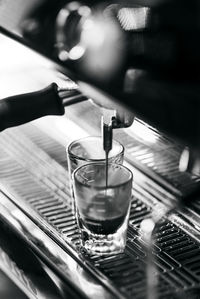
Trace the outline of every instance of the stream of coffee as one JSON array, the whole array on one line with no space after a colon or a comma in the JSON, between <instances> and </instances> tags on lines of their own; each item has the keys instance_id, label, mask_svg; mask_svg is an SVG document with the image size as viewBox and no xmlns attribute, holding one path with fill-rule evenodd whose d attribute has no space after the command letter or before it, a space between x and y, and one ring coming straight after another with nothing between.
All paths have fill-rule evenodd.
<instances>
[{"instance_id":1,"label":"stream of coffee","mask_svg":"<svg viewBox=\"0 0 200 299\"><path fill-rule=\"evenodd\" d=\"M105 152L105 178L106 188L107 190L108 182L108 171L109 157L109 153L112 148L112 126L111 124L107 125L108 124L103 123L103 148Z\"/></svg>"},{"instance_id":2,"label":"stream of coffee","mask_svg":"<svg viewBox=\"0 0 200 299\"><path fill-rule=\"evenodd\" d=\"M105 156L106 164L105 162L106 172L106 189L107 191L108 183L108 157L109 151L105 151Z\"/></svg>"}]
</instances>

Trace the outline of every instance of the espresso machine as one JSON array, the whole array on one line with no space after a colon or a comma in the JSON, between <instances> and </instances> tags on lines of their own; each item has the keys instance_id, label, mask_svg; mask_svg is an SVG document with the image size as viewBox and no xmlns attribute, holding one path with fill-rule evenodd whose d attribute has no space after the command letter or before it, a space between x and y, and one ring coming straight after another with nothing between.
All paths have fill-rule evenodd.
<instances>
[{"instance_id":1,"label":"espresso machine","mask_svg":"<svg viewBox=\"0 0 200 299\"><path fill-rule=\"evenodd\" d=\"M199 70L200 62L198 37L200 8L197 0L189 1L167 0L85 1L18 0L14 1L0 1L1 64L0 137L0 220L1 224L0 253L0 268L28 298L97 298L101 299L124 298L143 298L147 299L172 298L199 298L200 281L200 217L199 80ZM66 147L71 141L86 136L100 134L105 151L109 151L112 146L112 138L120 141L125 147L125 163L133 172L133 190L126 249L121 255L91 256L79 250L80 242L71 202L66 153Z\"/></svg>"}]
</instances>

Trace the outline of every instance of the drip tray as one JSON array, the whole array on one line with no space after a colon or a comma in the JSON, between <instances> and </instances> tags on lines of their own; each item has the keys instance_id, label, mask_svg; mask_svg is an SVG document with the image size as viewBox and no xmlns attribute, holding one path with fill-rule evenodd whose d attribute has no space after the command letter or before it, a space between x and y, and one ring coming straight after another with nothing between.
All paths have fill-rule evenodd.
<instances>
[{"instance_id":1,"label":"drip tray","mask_svg":"<svg viewBox=\"0 0 200 299\"><path fill-rule=\"evenodd\" d=\"M0 147L1 151L0 162L0 177L4 193L19 207L20 213L24 212L27 223L31 220L37 227L45 234L55 251L49 252L45 251L47 261L55 261L55 267L59 271L66 269L66 275L71 281L77 269L88 272L88 284L72 282L90 298L99 293L99 298L145 298L152 288L149 284L149 279L146 275L147 271L151 265L151 274L154 280L157 298L198 298L200 283L200 248L197 236L193 236L189 226L182 227L164 218L160 221L155 230L153 248L149 251L139 232L140 224L143 219L151 217L151 213L155 204L160 202L160 197L166 201L175 200L170 194L145 176L134 170L134 184L129 223L127 245L124 254L103 257L95 256L89 256L79 251L79 238L76 223L72 212L66 160L65 148L60 144L33 125L27 125L20 128L15 128L2 133L0 137ZM76 267L69 267L69 258L65 257L61 262L56 254L58 248L63 251L63 256L68 255L74 262ZM31 228L29 242L34 242L34 232ZM39 233L35 234L35 240ZM45 248L41 247L41 251Z\"/></svg>"}]
</instances>

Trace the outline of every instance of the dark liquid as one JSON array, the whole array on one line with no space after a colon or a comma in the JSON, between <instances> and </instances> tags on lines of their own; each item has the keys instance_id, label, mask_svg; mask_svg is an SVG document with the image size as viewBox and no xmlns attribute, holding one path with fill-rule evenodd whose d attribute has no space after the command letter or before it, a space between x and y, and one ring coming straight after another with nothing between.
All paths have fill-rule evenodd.
<instances>
[{"instance_id":1,"label":"dark liquid","mask_svg":"<svg viewBox=\"0 0 200 299\"><path fill-rule=\"evenodd\" d=\"M95 220L91 218L85 218L84 216L84 223L85 227L89 229L92 233L99 234L107 235L108 234L112 234L116 232L118 228L122 225L122 224L124 220L125 216L126 215L122 216L105 220Z\"/></svg>"},{"instance_id":2,"label":"dark liquid","mask_svg":"<svg viewBox=\"0 0 200 299\"><path fill-rule=\"evenodd\" d=\"M106 179L106 190L108 186L108 153L110 152L106 151L105 154L106 162L106 166L105 164L106 168L106 177L105 175Z\"/></svg>"}]
</instances>

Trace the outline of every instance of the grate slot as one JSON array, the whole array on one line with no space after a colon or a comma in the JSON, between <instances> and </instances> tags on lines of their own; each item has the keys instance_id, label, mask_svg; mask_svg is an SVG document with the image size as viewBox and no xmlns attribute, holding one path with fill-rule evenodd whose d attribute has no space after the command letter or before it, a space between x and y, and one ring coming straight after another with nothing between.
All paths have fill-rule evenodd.
<instances>
[{"instance_id":1,"label":"grate slot","mask_svg":"<svg viewBox=\"0 0 200 299\"><path fill-rule=\"evenodd\" d=\"M97 266L101 265L104 268L110 268L112 266L117 266L125 264L130 264L131 260L127 256L121 255L122 256L118 255L120 256L114 256L113 258L113 256L106 258L102 258L102 259L97 256L93 257L94 262L95 261L95 265ZM95 259L95 257L96 258L96 262Z\"/></svg>"},{"instance_id":2,"label":"grate slot","mask_svg":"<svg viewBox=\"0 0 200 299\"><path fill-rule=\"evenodd\" d=\"M163 242L163 240L159 241L161 240L157 240L157 243L159 243L159 246L162 248L168 249L166 248L171 247L171 245L175 246L179 244L180 243L185 242L189 242L187 241L191 240L184 235L181 235L179 234L178 238L168 240Z\"/></svg>"},{"instance_id":3,"label":"grate slot","mask_svg":"<svg viewBox=\"0 0 200 299\"><path fill-rule=\"evenodd\" d=\"M64 224L56 225L56 227L64 232L65 230L65 232L68 231L72 231L77 230L77 226L76 223L71 223L73 224L66 224L68 225Z\"/></svg>"},{"instance_id":4,"label":"grate slot","mask_svg":"<svg viewBox=\"0 0 200 299\"><path fill-rule=\"evenodd\" d=\"M31 204L33 205L39 203L45 203L47 201L54 201L56 200L54 196L55 195L53 195L49 192L41 192L41 190L38 190L38 192L34 193L34 197L33 198L33 194L29 196L27 196L27 201Z\"/></svg>"},{"instance_id":5,"label":"grate slot","mask_svg":"<svg viewBox=\"0 0 200 299\"><path fill-rule=\"evenodd\" d=\"M156 232L156 236L157 238L161 237L165 237L165 236L174 234L175 233L179 233L179 230L173 226L172 227L163 229L158 232Z\"/></svg>"},{"instance_id":6,"label":"grate slot","mask_svg":"<svg viewBox=\"0 0 200 299\"><path fill-rule=\"evenodd\" d=\"M72 241L72 240L76 240L76 241L79 246L80 242L80 239L78 237L78 230L74 231L70 233L66 233L68 232L65 233L63 230L62 232L64 236L65 236ZM73 245L77 245L75 244L73 243Z\"/></svg>"},{"instance_id":7,"label":"grate slot","mask_svg":"<svg viewBox=\"0 0 200 299\"><path fill-rule=\"evenodd\" d=\"M154 261L156 265L160 267L160 270L161 268L163 272L170 271L174 269L174 267L163 258L159 255L157 255L159 254L155 255L155 261Z\"/></svg>"},{"instance_id":8,"label":"grate slot","mask_svg":"<svg viewBox=\"0 0 200 299\"><path fill-rule=\"evenodd\" d=\"M192 286L196 283L194 282L198 282L194 277L188 276L188 272L187 275L183 271L183 269L181 269L181 271L174 270L174 271L166 273L170 276L171 276L171 279L175 281L173 282L178 285L176 286L179 288L187 289L187 288Z\"/></svg>"},{"instance_id":9,"label":"grate slot","mask_svg":"<svg viewBox=\"0 0 200 299\"><path fill-rule=\"evenodd\" d=\"M102 264L102 266L105 262L105 264L110 263L112 263L112 261L120 260L122 261L123 259L126 263L127 259L130 261L130 258L122 253L121 253L117 255L100 256L96 255L91 255L90 258L95 264L95 266L97 262L97 265ZM88 257L87 254L86 256Z\"/></svg>"},{"instance_id":10,"label":"grate slot","mask_svg":"<svg viewBox=\"0 0 200 299\"><path fill-rule=\"evenodd\" d=\"M53 210L49 211L50 210L45 211L42 211L43 216L47 218L48 219L52 219L53 216L54 218L58 216L56 215L61 215L59 214L63 213L63 209L64 208L60 207L56 210L51 211ZM67 210L67 207L66 208Z\"/></svg>"},{"instance_id":11,"label":"grate slot","mask_svg":"<svg viewBox=\"0 0 200 299\"><path fill-rule=\"evenodd\" d=\"M58 225L56 226L63 225L70 225L74 223L75 223L75 219L71 219L66 217L64 218L55 220L54 222L53 220L54 225Z\"/></svg>"},{"instance_id":12,"label":"grate slot","mask_svg":"<svg viewBox=\"0 0 200 299\"><path fill-rule=\"evenodd\" d=\"M172 247L172 245L168 246L165 246L165 250L170 253L170 252L172 253L177 250L180 250L182 248L186 248L184 247L190 244L194 245L194 243L187 238L186 241L184 237L184 240L176 243L175 245L174 243Z\"/></svg>"},{"instance_id":13,"label":"grate slot","mask_svg":"<svg viewBox=\"0 0 200 299\"><path fill-rule=\"evenodd\" d=\"M139 227L142 220L149 217L149 213L146 214L145 213L143 218L142 216L137 218L138 219L133 220L129 221L131 222L129 223L135 227Z\"/></svg>"},{"instance_id":14,"label":"grate slot","mask_svg":"<svg viewBox=\"0 0 200 299\"><path fill-rule=\"evenodd\" d=\"M137 269L132 266L134 265L122 264L120 266L112 265L112 267L111 269L103 267L100 268L111 277L113 278L120 279L118 271L122 271L120 277L121 275L121 280L122 278L124 282L124 279L129 279L131 278L126 276L132 276L133 272L134 274L136 270Z\"/></svg>"},{"instance_id":15,"label":"grate slot","mask_svg":"<svg viewBox=\"0 0 200 299\"><path fill-rule=\"evenodd\" d=\"M62 212L55 214L57 215L48 216L49 221L53 222L54 224L54 221L59 220L64 218L68 218L69 216L69 219L73 218L74 220L74 215L72 215L72 212L70 208L68 207L66 207L65 212L61 211Z\"/></svg>"},{"instance_id":16,"label":"grate slot","mask_svg":"<svg viewBox=\"0 0 200 299\"><path fill-rule=\"evenodd\" d=\"M170 286L170 288L174 287L175 288L178 290L179 289L184 289L186 287L185 282L186 281L183 281L181 277L176 275L176 273L171 271L172 272L166 272L165 275L165 280L167 280Z\"/></svg>"},{"instance_id":17,"label":"grate slot","mask_svg":"<svg viewBox=\"0 0 200 299\"><path fill-rule=\"evenodd\" d=\"M159 254L159 257L163 259L169 266L170 264L170 267L174 269L175 268L180 268L181 266L181 264L172 257L165 252L163 251L162 250Z\"/></svg>"},{"instance_id":18,"label":"grate slot","mask_svg":"<svg viewBox=\"0 0 200 299\"><path fill-rule=\"evenodd\" d=\"M181 262L187 259L189 259L195 255L199 255L200 254L199 249L192 249L194 250L190 250L190 251L185 253L173 254L173 255L177 260Z\"/></svg>"},{"instance_id":19,"label":"grate slot","mask_svg":"<svg viewBox=\"0 0 200 299\"><path fill-rule=\"evenodd\" d=\"M171 254L176 257L177 256L181 256L183 254L187 254L187 253L197 249L198 249L200 248L191 241L188 245L188 241L186 245L187 246L182 247L174 248L174 246L168 251Z\"/></svg>"},{"instance_id":20,"label":"grate slot","mask_svg":"<svg viewBox=\"0 0 200 299\"><path fill-rule=\"evenodd\" d=\"M182 236L184 235L178 232L174 232L174 234L172 230L170 235L170 231L169 230L168 234L164 235L166 234L163 232L162 237L156 238L157 242L160 243L164 243L170 241L172 242L173 241Z\"/></svg>"},{"instance_id":21,"label":"grate slot","mask_svg":"<svg viewBox=\"0 0 200 299\"><path fill-rule=\"evenodd\" d=\"M53 210L58 208L59 204L60 204L58 200L54 200L56 201L52 201L51 203L46 202L48 203L40 204L34 204L33 207L34 207L39 211L41 212L46 210L46 209L50 210L54 209Z\"/></svg>"},{"instance_id":22,"label":"grate slot","mask_svg":"<svg viewBox=\"0 0 200 299\"><path fill-rule=\"evenodd\" d=\"M200 269L200 256L195 256L194 258L189 260L183 261L183 264L192 270L195 270L196 268Z\"/></svg>"},{"instance_id":23,"label":"grate slot","mask_svg":"<svg viewBox=\"0 0 200 299\"><path fill-rule=\"evenodd\" d=\"M143 208L142 210L142 207L140 211L134 211L136 210L131 211L130 217L131 218L129 219L134 221L135 218L137 218L141 219L142 216L142 218L150 213L149 212L146 208Z\"/></svg>"}]
</instances>

